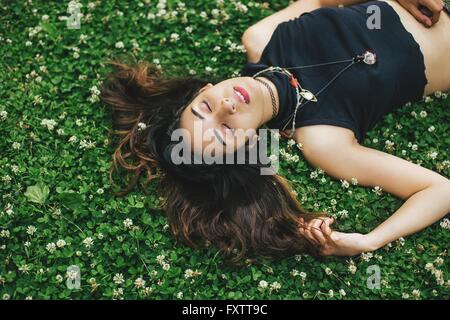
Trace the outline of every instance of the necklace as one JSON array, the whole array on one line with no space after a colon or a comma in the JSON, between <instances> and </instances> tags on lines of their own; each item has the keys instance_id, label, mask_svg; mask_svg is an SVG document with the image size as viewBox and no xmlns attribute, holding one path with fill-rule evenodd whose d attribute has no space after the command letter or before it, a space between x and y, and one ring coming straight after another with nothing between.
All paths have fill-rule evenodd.
<instances>
[{"instance_id":1,"label":"necklace","mask_svg":"<svg viewBox=\"0 0 450 320\"><path fill-rule=\"evenodd\" d=\"M272 118L274 118L278 112L278 108L277 108L275 96L270 85L266 83L267 82L260 80L262 79L255 78L255 80L263 84L268 90L271 97L272 105Z\"/></svg>"},{"instance_id":2,"label":"necklace","mask_svg":"<svg viewBox=\"0 0 450 320\"><path fill-rule=\"evenodd\" d=\"M310 102L317 102L317 96L321 93L344 72L353 65L360 62L363 62L368 65L372 65L376 63L376 54L368 50L360 54L355 56L350 59L328 62L317 64L303 66L289 67L270 66L256 73L252 76L256 80L257 76L265 72L277 72L286 75L289 79L290 85L295 89L297 98L297 103L294 111L282 129L284 131L292 118L292 129L288 137L292 138L294 134L295 128L296 115L299 107L303 106ZM320 90L314 94L310 91L302 87L295 76L286 69L300 69L342 63L349 62L350 63L340 71L324 86ZM304 100L307 100L304 104Z\"/></svg>"}]
</instances>

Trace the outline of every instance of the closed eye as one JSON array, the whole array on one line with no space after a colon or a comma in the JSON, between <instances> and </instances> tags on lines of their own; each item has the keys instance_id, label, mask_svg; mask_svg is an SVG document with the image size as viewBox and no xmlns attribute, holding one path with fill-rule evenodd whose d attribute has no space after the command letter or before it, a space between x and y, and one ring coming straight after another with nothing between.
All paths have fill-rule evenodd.
<instances>
[{"instance_id":1,"label":"closed eye","mask_svg":"<svg viewBox=\"0 0 450 320\"><path fill-rule=\"evenodd\" d=\"M208 102L204 100L205 101L202 101L207 107L210 112L212 112L212 110Z\"/></svg>"}]
</instances>

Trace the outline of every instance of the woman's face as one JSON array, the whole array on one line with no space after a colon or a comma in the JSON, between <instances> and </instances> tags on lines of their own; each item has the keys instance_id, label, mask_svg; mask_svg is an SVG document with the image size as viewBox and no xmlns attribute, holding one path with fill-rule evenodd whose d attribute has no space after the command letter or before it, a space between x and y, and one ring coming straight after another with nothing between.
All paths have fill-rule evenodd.
<instances>
[{"instance_id":1,"label":"woman's face","mask_svg":"<svg viewBox=\"0 0 450 320\"><path fill-rule=\"evenodd\" d=\"M210 83L201 88L196 98L183 110L180 120L180 128L186 129L190 136L191 148L197 152L203 152L206 148L214 154L229 152L233 152L240 147L249 139L254 138L257 129L270 119L272 110L271 104L267 106L268 101L264 94L263 88L259 82L250 77L238 77L228 79L214 85Z\"/></svg>"}]
</instances>

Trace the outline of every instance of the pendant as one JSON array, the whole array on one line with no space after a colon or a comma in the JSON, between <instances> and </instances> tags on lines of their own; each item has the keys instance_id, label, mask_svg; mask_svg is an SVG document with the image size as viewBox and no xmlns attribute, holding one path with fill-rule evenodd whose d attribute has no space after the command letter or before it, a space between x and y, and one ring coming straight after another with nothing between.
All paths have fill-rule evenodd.
<instances>
[{"instance_id":1,"label":"pendant","mask_svg":"<svg viewBox=\"0 0 450 320\"><path fill-rule=\"evenodd\" d=\"M313 93L308 90L304 89L302 89L302 91L300 93L301 96L305 99L309 101L316 102L317 102L317 98L316 97Z\"/></svg>"},{"instance_id":2,"label":"pendant","mask_svg":"<svg viewBox=\"0 0 450 320\"><path fill-rule=\"evenodd\" d=\"M367 65L372 65L376 63L377 59L376 58L376 54L370 51L365 51L363 54L363 59L364 63L369 64Z\"/></svg>"},{"instance_id":3,"label":"pendant","mask_svg":"<svg viewBox=\"0 0 450 320\"><path fill-rule=\"evenodd\" d=\"M289 78L289 83L290 81L291 86L295 88L299 86L298 80L295 77L291 75Z\"/></svg>"}]
</instances>

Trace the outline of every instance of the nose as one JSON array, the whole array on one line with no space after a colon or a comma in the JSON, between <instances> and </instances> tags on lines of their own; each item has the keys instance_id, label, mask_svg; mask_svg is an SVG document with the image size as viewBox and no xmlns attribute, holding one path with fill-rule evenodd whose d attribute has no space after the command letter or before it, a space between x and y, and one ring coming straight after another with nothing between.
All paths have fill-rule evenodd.
<instances>
[{"instance_id":1,"label":"nose","mask_svg":"<svg viewBox=\"0 0 450 320\"><path fill-rule=\"evenodd\" d=\"M236 106L235 101L229 98L225 98L222 100L222 104L224 108L225 111L226 109L226 112L231 113L231 114L236 112Z\"/></svg>"}]
</instances>

